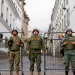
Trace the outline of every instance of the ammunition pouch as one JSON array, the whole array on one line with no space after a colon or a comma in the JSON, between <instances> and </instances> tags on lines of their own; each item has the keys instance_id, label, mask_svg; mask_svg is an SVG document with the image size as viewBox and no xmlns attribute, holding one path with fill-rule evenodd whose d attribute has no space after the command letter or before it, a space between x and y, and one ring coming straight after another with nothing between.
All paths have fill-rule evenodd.
<instances>
[{"instance_id":1,"label":"ammunition pouch","mask_svg":"<svg viewBox=\"0 0 75 75\"><path fill-rule=\"evenodd\" d=\"M13 43L13 39L10 39L8 42L8 46L11 47L12 47Z\"/></svg>"}]
</instances>

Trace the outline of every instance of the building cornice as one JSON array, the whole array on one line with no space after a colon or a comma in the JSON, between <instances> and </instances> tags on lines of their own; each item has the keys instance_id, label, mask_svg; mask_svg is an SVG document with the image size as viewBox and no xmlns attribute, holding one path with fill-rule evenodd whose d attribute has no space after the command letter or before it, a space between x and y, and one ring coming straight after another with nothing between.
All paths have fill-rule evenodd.
<instances>
[{"instance_id":1,"label":"building cornice","mask_svg":"<svg viewBox=\"0 0 75 75\"><path fill-rule=\"evenodd\" d=\"M18 13L12 0L6 0L6 1L10 7L12 11L16 16L17 17L19 17L19 14Z\"/></svg>"},{"instance_id":2,"label":"building cornice","mask_svg":"<svg viewBox=\"0 0 75 75\"><path fill-rule=\"evenodd\" d=\"M6 23L0 15L0 20L3 25L11 32L12 30Z\"/></svg>"}]
</instances>

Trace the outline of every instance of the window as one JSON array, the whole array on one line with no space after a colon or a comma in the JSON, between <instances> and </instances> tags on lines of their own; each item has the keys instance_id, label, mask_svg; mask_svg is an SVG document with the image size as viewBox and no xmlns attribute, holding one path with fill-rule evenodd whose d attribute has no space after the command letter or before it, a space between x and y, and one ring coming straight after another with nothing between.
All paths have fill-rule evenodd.
<instances>
[{"instance_id":1,"label":"window","mask_svg":"<svg viewBox=\"0 0 75 75\"><path fill-rule=\"evenodd\" d=\"M64 6L65 8L65 4L66 0L64 0Z\"/></svg>"},{"instance_id":2,"label":"window","mask_svg":"<svg viewBox=\"0 0 75 75\"><path fill-rule=\"evenodd\" d=\"M17 5L16 8L17 10Z\"/></svg>"},{"instance_id":3,"label":"window","mask_svg":"<svg viewBox=\"0 0 75 75\"><path fill-rule=\"evenodd\" d=\"M60 24L60 31L62 31L61 22Z\"/></svg>"},{"instance_id":4,"label":"window","mask_svg":"<svg viewBox=\"0 0 75 75\"><path fill-rule=\"evenodd\" d=\"M11 28L11 23L10 26Z\"/></svg>"},{"instance_id":5,"label":"window","mask_svg":"<svg viewBox=\"0 0 75 75\"><path fill-rule=\"evenodd\" d=\"M68 0L66 0L66 6L68 4Z\"/></svg>"},{"instance_id":6,"label":"window","mask_svg":"<svg viewBox=\"0 0 75 75\"><path fill-rule=\"evenodd\" d=\"M8 23L8 16L9 12L8 14L8 8L6 8L6 23Z\"/></svg>"},{"instance_id":7,"label":"window","mask_svg":"<svg viewBox=\"0 0 75 75\"><path fill-rule=\"evenodd\" d=\"M3 39L3 35L4 34L0 33L0 42L4 41L1 39Z\"/></svg>"},{"instance_id":8,"label":"window","mask_svg":"<svg viewBox=\"0 0 75 75\"><path fill-rule=\"evenodd\" d=\"M60 11L60 20L61 18L61 9Z\"/></svg>"},{"instance_id":9,"label":"window","mask_svg":"<svg viewBox=\"0 0 75 75\"><path fill-rule=\"evenodd\" d=\"M66 15L64 15L64 29L66 26Z\"/></svg>"},{"instance_id":10,"label":"window","mask_svg":"<svg viewBox=\"0 0 75 75\"><path fill-rule=\"evenodd\" d=\"M25 23L28 24L28 22Z\"/></svg>"},{"instance_id":11,"label":"window","mask_svg":"<svg viewBox=\"0 0 75 75\"><path fill-rule=\"evenodd\" d=\"M1 5L1 17L3 17L4 9L4 0L2 0Z\"/></svg>"},{"instance_id":12,"label":"window","mask_svg":"<svg viewBox=\"0 0 75 75\"><path fill-rule=\"evenodd\" d=\"M61 0L59 0L60 6L61 4Z\"/></svg>"},{"instance_id":13,"label":"window","mask_svg":"<svg viewBox=\"0 0 75 75\"><path fill-rule=\"evenodd\" d=\"M62 5L62 16L63 14L63 3Z\"/></svg>"},{"instance_id":14,"label":"window","mask_svg":"<svg viewBox=\"0 0 75 75\"><path fill-rule=\"evenodd\" d=\"M10 26L12 26L12 14L10 14Z\"/></svg>"},{"instance_id":15,"label":"window","mask_svg":"<svg viewBox=\"0 0 75 75\"><path fill-rule=\"evenodd\" d=\"M13 28L15 28L15 19L13 17Z\"/></svg>"},{"instance_id":16,"label":"window","mask_svg":"<svg viewBox=\"0 0 75 75\"><path fill-rule=\"evenodd\" d=\"M70 12L68 8L67 13L67 24L69 24L70 20Z\"/></svg>"},{"instance_id":17,"label":"window","mask_svg":"<svg viewBox=\"0 0 75 75\"><path fill-rule=\"evenodd\" d=\"M62 32L63 30L63 18L62 20Z\"/></svg>"}]
</instances>

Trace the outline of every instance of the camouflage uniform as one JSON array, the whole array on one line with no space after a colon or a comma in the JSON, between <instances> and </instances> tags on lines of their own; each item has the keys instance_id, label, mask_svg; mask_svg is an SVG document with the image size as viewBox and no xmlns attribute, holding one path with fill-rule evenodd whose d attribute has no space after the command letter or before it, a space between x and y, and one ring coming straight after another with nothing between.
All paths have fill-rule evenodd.
<instances>
[{"instance_id":1,"label":"camouflage uniform","mask_svg":"<svg viewBox=\"0 0 75 75\"><path fill-rule=\"evenodd\" d=\"M30 66L30 71L32 71L33 73L34 69L34 64L36 61L37 67L37 71L40 72L41 70L41 48L44 52L45 48L44 45L44 41L40 36L36 35L38 36L35 36L34 35L30 37L27 42L28 46L27 44L28 47L26 48L29 50L30 54L29 53Z\"/></svg>"},{"instance_id":2,"label":"camouflage uniform","mask_svg":"<svg viewBox=\"0 0 75 75\"><path fill-rule=\"evenodd\" d=\"M69 68L70 62L71 62L73 74L75 75L75 46L71 44L71 42L75 42L75 37L71 35L68 35L66 32L66 35L64 39L64 43L66 40L67 44L68 45L64 46L64 51L65 49L64 54L64 58L65 70L65 75L68 75ZM71 31L73 30L69 29L65 32Z\"/></svg>"},{"instance_id":3,"label":"camouflage uniform","mask_svg":"<svg viewBox=\"0 0 75 75\"><path fill-rule=\"evenodd\" d=\"M8 41L12 39L13 39L13 43L11 47L9 47L10 53L9 59L10 65L10 71L11 73L14 69L14 62L15 60L16 68L16 72L19 72L19 68L20 58L20 46L15 44L17 43L15 42L20 42L21 38L20 40L20 37L17 36L15 39L12 37L10 37L10 39Z\"/></svg>"}]
</instances>

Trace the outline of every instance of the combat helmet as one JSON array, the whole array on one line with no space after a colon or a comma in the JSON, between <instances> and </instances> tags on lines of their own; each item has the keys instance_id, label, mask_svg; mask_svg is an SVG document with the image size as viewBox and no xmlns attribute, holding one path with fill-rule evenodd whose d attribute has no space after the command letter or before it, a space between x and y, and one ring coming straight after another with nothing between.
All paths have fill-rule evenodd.
<instances>
[{"instance_id":1,"label":"combat helmet","mask_svg":"<svg viewBox=\"0 0 75 75\"><path fill-rule=\"evenodd\" d=\"M66 31L66 33L69 31L73 32L71 28L68 28Z\"/></svg>"},{"instance_id":2,"label":"combat helmet","mask_svg":"<svg viewBox=\"0 0 75 75\"><path fill-rule=\"evenodd\" d=\"M18 31L15 29L13 30L12 30L11 34L13 34L14 30L18 35Z\"/></svg>"},{"instance_id":3,"label":"combat helmet","mask_svg":"<svg viewBox=\"0 0 75 75\"><path fill-rule=\"evenodd\" d=\"M36 27L35 29L34 27L33 32L36 31L39 33L39 31Z\"/></svg>"}]
</instances>

